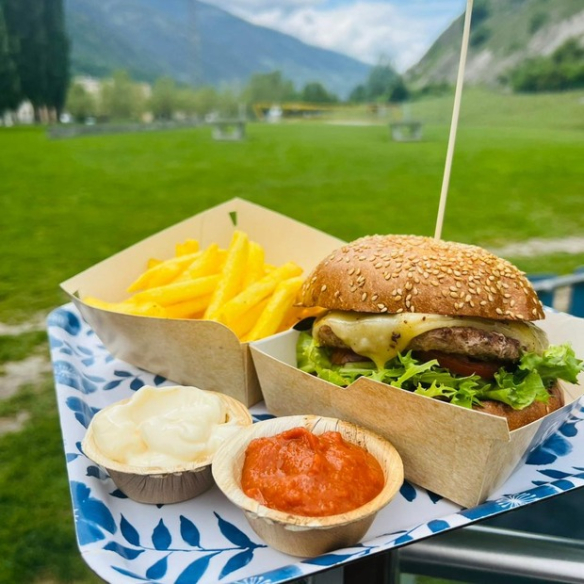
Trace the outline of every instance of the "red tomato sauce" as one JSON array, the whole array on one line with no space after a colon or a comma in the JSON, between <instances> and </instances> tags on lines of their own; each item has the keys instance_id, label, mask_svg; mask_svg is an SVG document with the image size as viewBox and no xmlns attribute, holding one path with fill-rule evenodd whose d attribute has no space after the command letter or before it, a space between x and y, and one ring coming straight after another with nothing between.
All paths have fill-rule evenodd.
<instances>
[{"instance_id":1,"label":"red tomato sauce","mask_svg":"<svg viewBox=\"0 0 584 584\"><path fill-rule=\"evenodd\" d=\"M378 461L364 449L345 441L339 432L329 431L317 436L303 428L298 427L269 438L258 438L250 442L247 449L242 474L242 488L246 495L270 508L298 515L319 517L339 514L358 508L373 499L382 489L385 483L383 471Z\"/></svg>"}]
</instances>

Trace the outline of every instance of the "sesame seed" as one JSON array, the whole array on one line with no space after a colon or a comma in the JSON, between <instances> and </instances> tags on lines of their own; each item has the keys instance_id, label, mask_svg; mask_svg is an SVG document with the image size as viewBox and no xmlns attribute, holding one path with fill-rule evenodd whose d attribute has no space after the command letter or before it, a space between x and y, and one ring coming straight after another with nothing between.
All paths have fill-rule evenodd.
<instances>
[{"instance_id":1,"label":"sesame seed","mask_svg":"<svg viewBox=\"0 0 584 584\"><path fill-rule=\"evenodd\" d=\"M364 292L361 297L362 301L365 301L367 298L367 292Z\"/></svg>"},{"instance_id":2,"label":"sesame seed","mask_svg":"<svg viewBox=\"0 0 584 584\"><path fill-rule=\"evenodd\" d=\"M323 286L322 284L321 291L322 292L326 291L327 287L327 286L325 283Z\"/></svg>"},{"instance_id":3,"label":"sesame seed","mask_svg":"<svg viewBox=\"0 0 584 584\"><path fill-rule=\"evenodd\" d=\"M502 315L503 315L503 311L498 306L495 310L497 314Z\"/></svg>"}]
</instances>

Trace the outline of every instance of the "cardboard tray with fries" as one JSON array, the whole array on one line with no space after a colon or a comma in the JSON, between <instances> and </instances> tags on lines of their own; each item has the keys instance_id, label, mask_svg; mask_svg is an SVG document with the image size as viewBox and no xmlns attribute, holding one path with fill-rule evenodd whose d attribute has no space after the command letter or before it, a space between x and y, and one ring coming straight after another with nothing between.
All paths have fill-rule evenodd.
<instances>
[{"instance_id":1,"label":"cardboard tray with fries","mask_svg":"<svg viewBox=\"0 0 584 584\"><path fill-rule=\"evenodd\" d=\"M240 199L233 199L196 215L147 238L61 283L61 287L70 297L110 353L123 361L181 384L194 385L203 389L222 392L249 406L260 401L262 397L247 343L243 342L225 325L213 321L155 317L121 313L88 304L83 299L93 297L112 303L124 301L128 296L128 288L139 276L150 258L172 258L178 242L195 239L204 247L214 243L227 249L235 230L241 230L265 249L265 261L277 266L293 261L307 273L314 265L316 259L325 255L340 244L340 240L280 214Z\"/></svg>"},{"instance_id":2,"label":"cardboard tray with fries","mask_svg":"<svg viewBox=\"0 0 584 584\"><path fill-rule=\"evenodd\" d=\"M415 394L362 377L345 389L304 372L296 368L296 349L297 331L290 331L250 344L267 410L275 415L315 414L340 418L363 426L387 438L397 449L403 459L406 479L465 507L477 506L506 481L514 470L529 453L557 430L577 405L584 391L584 373L580 377L580 385L562 384L566 406L528 425L510 432L506 420ZM571 342L577 355L584 356L584 320L561 313L549 312L544 320L538 323L547 333L551 343Z\"/></svg>"}]
</instances>

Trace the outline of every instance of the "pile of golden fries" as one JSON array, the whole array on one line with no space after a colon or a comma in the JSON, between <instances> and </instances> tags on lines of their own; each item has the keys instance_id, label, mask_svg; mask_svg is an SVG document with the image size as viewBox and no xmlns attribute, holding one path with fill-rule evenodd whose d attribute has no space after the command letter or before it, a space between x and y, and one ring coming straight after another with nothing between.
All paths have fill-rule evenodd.
<instances>
[{"instance_id":1,"label":"pile of golden fries","mask_svg":"<svg viewBox=\"0 0 584 584\"><path fill-rule=\"evenodd\" d=\"M102 309L134 315L166 318L214 320L227 326L244 342L256 340L287 329L302 319L313 314L315 309L305 309L293 306L303 280L301 268L293 262L288 262L278 267L265 263L265 253L263 247L250 239L243 231L236 230L227 249L222 249L216 244L211 244L205 249L200 249L198 240L190 239L176 245L175 256L166 260L150 259L147 263L147 268L126 290L132 295L123 302L111 303L92 297L82 298L85 303Z\"/></svg>"}]
</instances>

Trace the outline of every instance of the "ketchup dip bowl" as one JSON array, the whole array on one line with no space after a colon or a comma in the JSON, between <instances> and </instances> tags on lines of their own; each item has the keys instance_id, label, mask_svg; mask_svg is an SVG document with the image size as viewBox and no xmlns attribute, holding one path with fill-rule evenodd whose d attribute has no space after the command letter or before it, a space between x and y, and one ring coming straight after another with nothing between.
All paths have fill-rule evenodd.
<instances>
[{"instance_id":1,"label":"ketchup dip bowl","mask_svg":"<svg viewBox=\"0 0 584 584\"><path fill-rule=\"evenodd\" d=\"M363 538L378 512L389 503L399 490L404 480L403 463L397 450L385 439L365 429L348 422L337 419L311 415L298 415L265 420L245 428L225 441L215 454L212 465L212 473L218 487L231 502L242 509L252 529L270 546L284 553L299 557L313 557L339 548L352 546ZM371 500L358 508L339 514L315 517L293 514L267 507L244 493L241 484L242 474L247 448L254 439L274 436L295 428L304 428L317 436L329 431L339 432L345 441L361 447L372 455L380 464L384 477L384 484L380 492Z\"/></svg>"},{"instance_id":2,"label":"ketchup dip bowl","mask_svg":"<svg viewBox=\"0 0 584 584\"><path fill-rule=\"evenodd\" d=\"M207 490L214 484L211 468L211 462L216 452L209 452L197 457L196 461L182 462L169 465L162 463L147 465L128 464L113 459L100 448L96 433L96 418L110 413L114 407L126 406L135 395L131 397L111 404L101 410L93 417L81 445L82 452L95 463L105 469L119 490L132 499L140 503L159 504L175 503L194 498ZM225 423L238 427L232 430L234 434L252 424L252 417L244 404L235 399L220 393L201 390L195 387L179 386L173 387L147 388L163 395L165 391L173 389L184 389L193 391L220 401L225 411ZM197 424L197 418L191 412L185 414L185 419L179 421L188 434Z\"/></svg>"}]
</instances>

